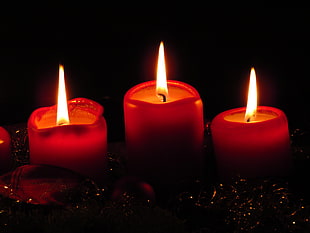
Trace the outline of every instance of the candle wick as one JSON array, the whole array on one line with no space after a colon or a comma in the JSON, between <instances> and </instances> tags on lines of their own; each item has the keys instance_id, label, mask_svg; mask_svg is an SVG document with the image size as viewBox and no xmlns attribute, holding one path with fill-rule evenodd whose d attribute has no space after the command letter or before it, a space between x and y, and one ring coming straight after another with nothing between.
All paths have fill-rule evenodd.
<instances>
[{"instance_id":1,"label":"candle wick","mask_svg":"<svg viewBox=\"0 0 310 233\"><path fill-rule=\"evenodd\" d=\"M246 122L252 122L250 121L255 120L256 116L256 115L252 116L249 116L246 120Z\"/></svg>"},{"instance_id":2,"label":"candle wick","mask_svg":"<svg viewBox=\"0 0 310 233\"><path fill-rule=\"evenodd\" d=\"M69 124L65 121L60 121L62 122L57 123L58 126L67 125Z\"/></svg>"},{"instance_id":3,"label":"candle wick","mask_svg":"<svg viewBox=\"0 0 310 233\"><path fill-rule=\"evenodd\" d=\"M162 102L166 102L167 100L165 95L163 94L157 94L162 97Z\"/></svg>"}]
</instances>

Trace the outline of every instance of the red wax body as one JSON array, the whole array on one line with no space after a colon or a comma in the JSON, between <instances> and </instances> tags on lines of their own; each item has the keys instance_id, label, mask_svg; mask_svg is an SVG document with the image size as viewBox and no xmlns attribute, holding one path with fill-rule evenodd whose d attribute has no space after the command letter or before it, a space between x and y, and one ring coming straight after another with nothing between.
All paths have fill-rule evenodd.
<instances>
[{"instance_id":1,"label":"red wax body","mask_svg":"<svg viewBox=\"0 0 310 233\"><path fill-rule=\"evenodd\" d=\"M11 149L11 138L9 133L2 127L0 127L0 174L2 174L10 170L12 166Z\"/></svg>"},{"instance_id":2,"label":"red wax body","mask_svg":"<svg viewBox=\"0 0 310 233\"><path fill-rule=\"evenodd\" d=\"M169 80L168 85L169 95L166 102L161 102L156 94L155 88L156 82L150 81L137 85L129 90L124 97L124 113L127 151L128 159L128 168L129 174L137 176L155 186L159 184L165 186L173 185L186 179L201 178L203 166L203 137L204 133L203 110L203 104L197 91L189 85L182 82Z\"/></svg>"},{"instance_id":3,"label":"red wax body","mask_svg":"<svg viewBox=\"0 0 310 233\"><path fill-rule=\"evenodd\" d=\"M276 108L264 106L259 106L257 112L258 120L251 122L244 122L243 118L239 122L238 115L243 117L245 112L245 107L229 110L221 113L214 118L211 123L211 132L217 164L218 172L220 179L224 180L228 180L237 175L248 178L270 176L284 176L289 175L291 164L291 154L290 141L287 118L283 112Z\"/></svg>"},{"instance_id":4,"label":"red wax body","mask_svg":"<svg viewBox=\"0 0 310 233\"><path fill-rule=\"evenodd\" d=\"M103 107L99 104L91 100L83 98L77 98L72 100L68 101L68 108L70 121L69 125L56 126L56 105L49 107L39 108L32 113L28 121L29 148L30 152L30 164L45 164L52 165L69 169L91 178L100 183L104 181L107 167L107 129L106 122L103 116Z\"/></svg>"}]
</instances>

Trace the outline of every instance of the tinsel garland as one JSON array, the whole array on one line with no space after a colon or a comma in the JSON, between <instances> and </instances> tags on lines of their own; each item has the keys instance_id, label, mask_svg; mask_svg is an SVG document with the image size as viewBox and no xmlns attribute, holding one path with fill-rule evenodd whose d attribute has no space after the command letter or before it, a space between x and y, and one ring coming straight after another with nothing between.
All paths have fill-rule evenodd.
<instances>
[{"instance_id":1,"label":"tinsel garland","mask_svg":"<svg viewBox=\"0 0 310 233\"><path fill-rule=\"evenodd\" d=\"M194 180L174 193L167 193L167 203L157 202L148 191L137 188L133 180L123 188L121 194L111 199L114 190L118 188L115 183L126 176L126 161L117 153L109 152L110 183L105 187L98 187L93 181L86 179L73 189L66 193L66 205L46 205L32 204L21 200L0 196L0 232L54 232L84 232L154 232L203 233L272 232L286 233L301 232L310 232L310 203L306 180L309 170L309 134L307 130L293 129L291 135L295 169L293 177L274 177L251 179L237 177L230 183L221 183L214 181L208 183L198 180ZM15 168L29 164L29 157L27 133L26 127L22 124L6 127L12 137L12 153ZM130 188L131 184L136 188Z\"/></svg>"}]
</instances>

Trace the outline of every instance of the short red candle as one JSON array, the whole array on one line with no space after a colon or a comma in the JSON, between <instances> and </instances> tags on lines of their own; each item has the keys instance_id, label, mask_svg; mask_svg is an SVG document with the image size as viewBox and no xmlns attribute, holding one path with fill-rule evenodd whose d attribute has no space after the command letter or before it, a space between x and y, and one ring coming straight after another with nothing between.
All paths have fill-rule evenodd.
<instances>
[{"instance_id":1,"label":"short red candle","mask_svg":"<svg viewBox=\"0 0 310 233\"><path fill-rule=\"evenodd\" d=\"M263 106L258 106L256 112L256 118L250 121L245 120L246 107L237 108L225 111L217 115L211 122L211 134L216 158L219 177L223 180L228 180L237 175L248 178L274 176L288 176L291 168L291 155L290 140L287 117L282 110L273 107Z\"/></svg>"},{"instance_id":2,"label":"short red candle","mask_svg":"<svg viewBox=\"0 0 310 233\"><path fill-rule=\"evenodd\" d=\"M219 175L223 178L229 178L237 174L246 177L288 175L291 163L290 142L287 119L283 111L273 107L259 106L257 114L261 116L261 120L257 119L257 121L251 122L242 122L237 120L238 115L243 117L245 113L245 107L238 108L226 111L221 113L214 118L211 123L211 133L219 171Z\"/></svg>"},{"instance_id":3,"label":"short red candle","mask_svg":"<svg viewBox=\"0 0 310 233\"><path fill-rule=\"evenodd\" d=\"M59 71L58 100L57 105L37 109L31 115L28 121L28 134L29 138L30 164L46 164L66 168L88 177L101 184L105 181L105 175L107 167L107 127L106 122L103 116L103 107L98 103L89 99L83 98L77 98L67 101L64 74L64 68L60 64Z\"/></svg>"},{"instance_id":4,"label":"short red candle","mask_svg":"<svg viewBox=\"0 0 310 233\"><path fill-rule=\"evenodd\" d=\"M202 170L203 162L202 154L204 129L203 114L203 104L197 91L191 86L183 82L168 80L169 99L166 103L159 100L155 93L156 85L156 81L150 81L139 84L129 90L124 97L124 109L126 141L128 156L128 165L129 173L140 177L153 184L160 184L164 185L173 184L189 178L198 177L200 178Z\"/></svg>"},{"instance_id":5,"label":"short red candle","mask_svg":"<svg viewBox=\"0 0 310 233\"><path fill-rule=\"evenodd\" d=\"M56 125L56 120L57 106L39 108L32 113L28 121L29 148L30 152L30 164L48 164L69 169L94 179L95 181L102 182L104 178L105 171L107 167L107 129L106 122L103 116L103 107L94 101L84 98L76 98L68 101L68 109L70 120L70 125Z\"/></svg>"},{"instance_id":6,"label":"short red candle","mask_svg":"<svg viewBox=\"0 0 310 233\"><path fill-rule=\"evenodd\" d=\"M11 139L10 135L7 131L7 130L2 127L0 127L0 174L2 174L10 170L12 166L11 149Z\"/></svg>"}]
</instances>

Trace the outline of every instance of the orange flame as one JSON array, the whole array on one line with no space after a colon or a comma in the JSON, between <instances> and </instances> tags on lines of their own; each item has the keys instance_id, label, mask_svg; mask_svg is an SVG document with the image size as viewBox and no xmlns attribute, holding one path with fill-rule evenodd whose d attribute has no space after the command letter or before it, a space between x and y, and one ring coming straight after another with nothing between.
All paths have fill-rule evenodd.
<instances>
[{"instance_id":1,"label":"orange flame","mask_svg":"<svg viewBox=\"0 0 310 233\"><path fill-rule=\"evenodd\" d=\"M69 118L68 112L68 108L66 92L64 76L64 69L63 65L59 65L59 80L58 93L57 112L57 119L56 124L59 125L66 125L70 123Z\"/></svg>"},{"instance_id":2,"label":"orange flame","mask_svg":"<svg viewBox=\"0 0 310 233\"><path fill-rule=\"evenodd\" d=\"M156 90L156 93L163 102L166 102L168 95L167 79L166 74L165 58L164 51L164 46L162 41L160 44L158 57L157 70Z\"/></svg>"},{"instance_id":3,"label":"orange flame","mask_svg":"<svg viewBox=\"0 0 310 233\"><path fill-rule=\"evenodd\" d=\"M248 122L255 120L257 108L257 91L256 80L256 76L254 68L252 67L251 69L249 86L247 104L245 116L245 121Z\"/></svg>"}]
</instances>

